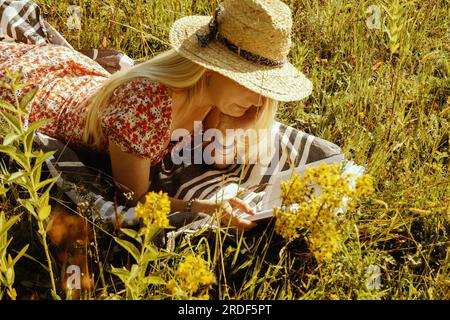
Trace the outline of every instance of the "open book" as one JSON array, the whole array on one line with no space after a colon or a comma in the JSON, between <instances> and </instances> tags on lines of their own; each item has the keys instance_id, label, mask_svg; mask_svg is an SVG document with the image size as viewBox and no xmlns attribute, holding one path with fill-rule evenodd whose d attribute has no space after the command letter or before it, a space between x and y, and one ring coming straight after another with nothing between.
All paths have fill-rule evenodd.
<instances>
[{"instance_id":1,"label":"open book","mask_svg":"<svg viewBox=\"0 0 450 320\"><path fill-rule=\"evenodd\" d=\"M267 187L266 187L263 199L258 203L254 209L257 214L253 216L243 212L240 212L240 217L252 221L257 221L269 218L273 216L273 208L282 206L280 198L281 192L280 183L283 181L287 182L292 177L293 173L298 173L303 177L305 172L308 167L317 166L321 163L331 164L336 162L341 165L344 160L344 154L340 154L321 160L317 161L289 170L278 173L272 176ZM350 181L350 188L354 187L356 177L362 175L364 172L364 167L356 165L352 160L346 163L343 172L344 177L349 173L355 174ZM346 203L348 199L344 196L343 201L343 206L336 211L345 212L346 208ZM320 188L315 188L315 196L320 196Z\"/></svg>"}]
</instances>

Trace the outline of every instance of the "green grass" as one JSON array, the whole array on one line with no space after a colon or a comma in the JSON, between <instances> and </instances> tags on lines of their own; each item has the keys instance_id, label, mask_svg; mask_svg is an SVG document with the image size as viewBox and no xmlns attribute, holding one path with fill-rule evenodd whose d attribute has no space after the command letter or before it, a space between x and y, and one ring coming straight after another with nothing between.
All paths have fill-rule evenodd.
<instances>
[{"instance_id":1,"label":"green grass","mask_svg":"<svg viewBox=\"0 0 450 320\"><path fill-rule=\"evenodd\" d=\"M176 251L181 254L194 248L200 252L212 251L210 260L216 271L218 282L210 293L214 298L319 299L339 298L344 299L450 299L450 180L449 176L450 88L450 26L447 1L329 1L284 1L291 6L294 22L292 33L293 43L290 58L293 64L305 73L314 85L313 93L303 101L281 104L277 119L301 130L331 141L342 147L347 157L366 167L374 179L376 194L356 211L346 232L341 250L332 263L318 264L311 256L302 241L287 245L269 230L257 239L262 243L241 254L239 244L224 249L222 240L209 243L200 235L189 243L180 243ZM45 18L77 49L106 47L121 50L134 59L147 59L159 51L169 48L167 41L169 27L178 18L190 14L210 15L217 2L177 0L127 1L110 0L74 1L38 0ZM103 297L112 294L124 298L118 279L109 275L109 261L104 263L107 280L97 283L97 291L85 294L85 298ZM81 6L82 10L82 30L70 30L65 26L68 4ZM369 29L366 24L370 4L380 6L382 23L389 28L390 34L380 29ZM367 267L372 264L380 266L382 273L380 290L369 290L365 285ZM162 270L164 266L172 266L173 261L168 258L154 263L154 269ZM158 293L157 288L147 291L147 299ZM17 276L17 285L29 280ZM27 290L21 298L27 298Z\"/></svg>"}]
</instances>

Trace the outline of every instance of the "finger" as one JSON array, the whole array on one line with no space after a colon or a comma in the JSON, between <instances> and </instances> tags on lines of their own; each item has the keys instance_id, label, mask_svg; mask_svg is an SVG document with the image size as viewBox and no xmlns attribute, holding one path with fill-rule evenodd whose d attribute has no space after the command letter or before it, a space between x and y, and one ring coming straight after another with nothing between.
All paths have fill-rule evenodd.
<instances>
[{"instance_id":1,"label":"finger","mask_svg":"<svg viewBox=\"0 0 450 320\"><path fill-rule=\"evenodd\" d=\"M244 219L240 219L234 212L235 211L232 210L228 211L224 211L221 217L221 224L227 227L230 227L238 230L239 231L245 231L249 230L255 226L256 226L256 224L250 221Z\"/></svg>"},{"instance_id":2,"label":"finger","mask_svg":"<svg viewBox=\"0 0 450 320\"><path fill-rule=\"evenodd\" d=\"M256 213L252 210L250 206L242 200L238 198L232 198L228 200L228 201L233 208L237 208L251 215L255 215Z\"/></svg>"},{"instance_id":3,"label":"finger","mask_svg":"<svg viewBox=\"0 0 450 320\"><path fill-rule=\"evenodd\" d=\"M255 222L244 219L237 217L236 218L234 222L233 220L234 225L236 226L238 230L243 231L247 231L253 228L257 225Z\"/></svg>"},{"instance_id":4,"label":"finger","mask_svg":"<svg viewBox=\"0 0 450 320\"><path fill-rule=\"evenodd\" d=\"M245 231L250 229L257 225L255 222L251 221L241 218L237 215L234 212L231 217L231 222L233 226L239 229L241 229Z\"/></svg>"},{"instance_id":5,"label":"finger","mask_svg":"<svg viewBox=\"0 0 450 320\"><path fill-rule=\"evenodd\" d=\"M222 210L220 219L221 223L225 226L232 227L238 230L239 231L247 231L253 228L257 225L255 222L240 218L236 213L236 209L234 211L229 201L225 201Z\"/></svg>"}]
</instances>

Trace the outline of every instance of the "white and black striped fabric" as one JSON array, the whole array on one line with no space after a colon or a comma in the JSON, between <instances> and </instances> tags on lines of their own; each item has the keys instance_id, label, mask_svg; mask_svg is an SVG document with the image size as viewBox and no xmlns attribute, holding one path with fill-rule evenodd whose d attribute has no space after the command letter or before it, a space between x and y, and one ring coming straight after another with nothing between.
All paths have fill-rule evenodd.
<instances>
[{"instance_id":1,"label":"white and black striped fabric","mask_svg":"<svg viewBox=\"0 0 450 320\"><path fill-rule=\"evenodd\" d=\"M207 199L218 197L228 198L238 195L248 203L252 208L257 209L265 193L265 188L278 173L311 163L336 157L338 163L344 161L344 155L339 147L330 142L277 122L272 128L279 152L274 154L274 158L269 165L251 164L247 165L233 164L224 169L218 169L211 165L203 164L181 164L174 166L170 173L162 169L162 162L151 169L151 185L150 190L161 190L176 198L187 200L192 198ZM86 165L88 160L80 159L80 154L76 153L61 142L55 139L39 133L36 139L41 148L46 151L57 149L57 153L46 161L50 174L55 177L59 175L58 185L74 203L89 201L99 210L99 215L103 221L115 223L116 213L121 213L124 224L135 224L134 208L116 207L110 193L102 191L102 186L98 187L98 178L101 169L106 176L111 174L110 169L95 161L90 166ZM170 153L162 160L172 166ZM107 184L112 185L112 180L103 179L103 189Z\"/></svg>"}]
</instances>

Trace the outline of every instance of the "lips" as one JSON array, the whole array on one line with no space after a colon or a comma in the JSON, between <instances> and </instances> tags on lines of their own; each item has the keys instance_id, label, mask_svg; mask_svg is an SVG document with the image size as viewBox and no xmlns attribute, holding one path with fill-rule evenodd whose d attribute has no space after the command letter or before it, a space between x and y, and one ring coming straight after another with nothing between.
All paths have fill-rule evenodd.
<instances>
[{"instance_id":1,"label":"lips","mask_svg":"<svg viewBox=\"0 0 450 320\"><path fill-rule=\"evenodd\" d=\"M237 105L240 109L245 110L249 109L246 107L242 107L244 106Z\"/></svg>"}]
</instances>

